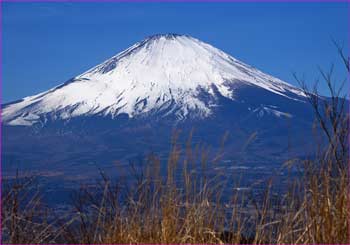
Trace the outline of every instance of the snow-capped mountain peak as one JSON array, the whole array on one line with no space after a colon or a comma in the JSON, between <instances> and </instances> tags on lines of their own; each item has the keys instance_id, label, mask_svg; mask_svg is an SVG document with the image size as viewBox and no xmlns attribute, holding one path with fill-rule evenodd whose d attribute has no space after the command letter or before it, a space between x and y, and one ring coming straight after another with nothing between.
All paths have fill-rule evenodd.
<instances>
[{"instance_id":1,"label":"snow-capped mountain peak","mask_svg":"<svg viewBox=\"0 0 350 245\"><path fill-rule=\"evenodd\" d=\"M284 82L243 63L214 47L187 35L166 34L148 37L84 73L75 77L67 82L52 89L34 96L27 97L18 102L7 105L3 108L2 114L4 123L11 125L30 125L48 119L69 119L73 117L88 115L97 115L114 117L122 113L126 113L131 117L146 115L156 112L164 112L163 116L174 114L176 118L181 119L189 117L206 117L210 116L215 105L217 94L235 101L235 87L244 86L256 86L282 96L290 98L290 93L299 96L304 96L300 90ZM209 101L203 101L200 96L203 90L207 93Z\"/></svg>"}]
</instances>

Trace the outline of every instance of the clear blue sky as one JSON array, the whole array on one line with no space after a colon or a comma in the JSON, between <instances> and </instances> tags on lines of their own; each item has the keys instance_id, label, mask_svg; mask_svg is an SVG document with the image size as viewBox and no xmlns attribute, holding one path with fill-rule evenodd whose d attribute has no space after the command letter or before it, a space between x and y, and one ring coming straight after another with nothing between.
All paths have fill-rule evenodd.
<instances>
[{"instance_id":1,"label":"clear blue sky","mask_svg":"<svg viewBox=\"0 0 350 245\"><path fill-rule=\"evenodd\" d=\"M348 8L347 3L3 3L3 50L3 102L7 102L40 92L55 86L86 70L150 35L158 33L171 33L188 34L211 44L223 50L238 59L292 84L296 84L291 73L296 72L311 80L318 77L317 66L328 68L332 62L336 65L336 77L345 79L345 72L331 41L332 37L345 45L347 52L349 43ZM321 86L321 92L326 93L325 89Z\"/></svg>"}]
</instances>

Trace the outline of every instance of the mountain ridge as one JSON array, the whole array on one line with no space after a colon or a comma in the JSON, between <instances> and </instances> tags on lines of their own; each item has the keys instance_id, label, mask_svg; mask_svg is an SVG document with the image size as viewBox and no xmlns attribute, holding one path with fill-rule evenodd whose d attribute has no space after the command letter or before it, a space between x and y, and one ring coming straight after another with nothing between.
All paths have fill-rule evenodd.
<instances>
[{"instance_id":1,"label":"mountain ridge","mask_svg":"<svg viewBox=\"0 0 350 245\"><path fill-rule=\"evenodd\" d=\"M149 37L135 44L98 65L56 87L33 96L26 97L17 102L11 102L4 106L2 113L4 124L18 126L30 126L39 122L45 124L47 120L65 120L84 115L91 116L95 115L116 117L121 114L127 114L130 118L140 116L147 116L156 112L165 117L173 113L176 120L184 120L188 118L204 119L212 115L215 107L220 106L217 102L219 95L234 101L237 96L237 88L250 86L258 87L278 95L297 101L303 101L304 94L300 89L262 72L238 60L218 49L208 44L187 35L173 34L158 34ZM283 115L289 112L279 112Z\"/></svg>"}]
</instances>

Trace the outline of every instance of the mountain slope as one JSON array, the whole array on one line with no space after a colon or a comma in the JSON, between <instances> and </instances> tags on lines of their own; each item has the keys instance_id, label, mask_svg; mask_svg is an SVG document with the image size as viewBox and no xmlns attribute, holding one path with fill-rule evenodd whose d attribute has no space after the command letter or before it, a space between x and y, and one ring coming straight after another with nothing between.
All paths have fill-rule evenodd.
<instances>
[{"instance_id":1,"label":"mountain slope","mask_svg":"<svg viewBox=\"0 0 350 245\"><path fill-rule=\"evenodd\" d=\"M260 89L288 100L300 102L304 100L304 95L301 90L241 62L210 45L189 36L172 34L151 36L82 74L75 77L65 83L45 92L25 98L18 102L5 105L2 112L3 122L7 125L19 126L17 125L29 126L36 124L44 124L49 121L66 120L84 116L99 116L115 118L119 115L127 114L129 118L157 115L163 117L172 116L177 122L189 118L195 119L212 117L217 107L222 106L219 101L221 97L233 101L238 101L240 89L248 87ZM279 111L275 104L271 106L275 108L264 109L278 117L293 116L287 111ZM246 106L245 110L253 111L258 109Z\"/></svg>"},{"instance_id":2,"label":"mountain slope","mask_svg":"<svg viewBox=\"0 0 350 245\"><path fill-rule=\"evenodd\" d=\"M247 179L255 179L256 174L269 176L273 167L280 167L283 160L307 155L314 145L311 145L313 114L305 96L301 90L241 62L210 45L188 36L168 34L149 37L93 68L48 91L2 106L2 169L4 177L15 174L16 170L45 172L49 176L58 176L56 180L60 183L67 183L61 179L89 181L97 176L100 168L111 174L122 175L122 171L115 167L115 161L141 163L150 152L158 154L162 163L166 163L166 157L169 151L174 130L181 130L177 143L185 147L189 135L193 135L191 143L199 146L195 149L206 149L209 144L208 157L216 157L215 153L219 152L221 157L216 166L229 171L233 164L243 165L254 172L247 172ZM227 135L224 145L221 140L224 135Z\"/></svg>"}]
</instances>

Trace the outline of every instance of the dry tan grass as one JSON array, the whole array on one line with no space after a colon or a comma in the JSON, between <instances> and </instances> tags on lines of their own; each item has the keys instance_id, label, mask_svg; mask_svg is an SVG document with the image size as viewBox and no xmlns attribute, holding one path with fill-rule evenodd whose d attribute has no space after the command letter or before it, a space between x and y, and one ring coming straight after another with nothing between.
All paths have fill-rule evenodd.
<instances>
[{"instance_id":1,"label":"dry tan grass","mask_svg":"<svg viewBox=\"0 0 350 245\"><path fill-rule=\"evenodd\" d=\"M303 179L292 180L287 191L276 200L272 198L270 188L274 183L268 182L262 203L245 197L252 205L250 209L244 208L242 197L238 197L238 192L232 194L231 203L223 203L222 194L227 185L223 179L217 177L209 178L199 172L192 171L193 161L200 157L202 168L206 168L204 153L194 154L191 149L186 148L187 156L181 160L179 147L175 143L168 161L167 177L163 178L160 173L160 160L155 156L150 157L147 166L142 173L126 191L120 183L116 184L104 176L99 195L83 188L76 199L74 216L69 221L48 223L45 214L50 211L41 205L37 193L28 193L31 180L15 184L3 198L3 235L4 243L46 243L50 242L111 244L116 243L204 243L208 244L229 243L252 243L257 244L268 243L287 244L304 243L348 243L348 188L349 183L346 168L338 172L329 165L334 162L325 158L317 162L311 161L304 162L304 174ZM181 166L181 186L176 180L177 166ZM20 203L25 201L27 195L33 195L22 208Z\"/></svg>"}]
</instances>

